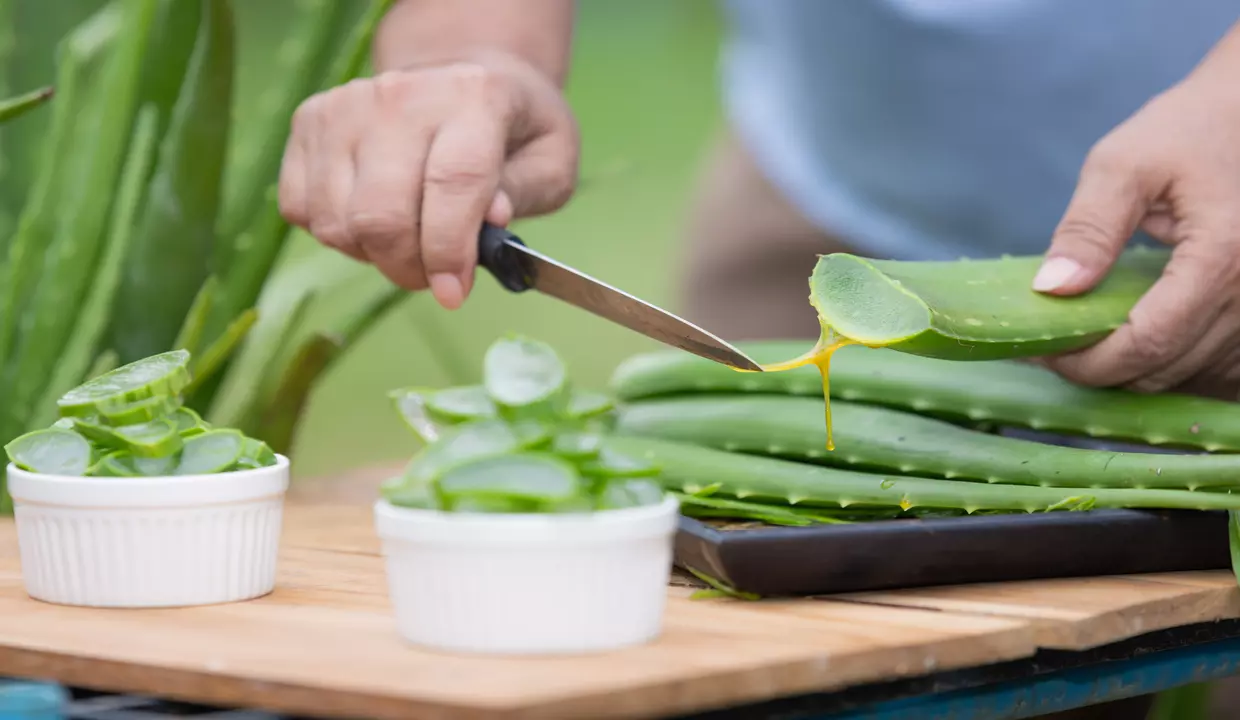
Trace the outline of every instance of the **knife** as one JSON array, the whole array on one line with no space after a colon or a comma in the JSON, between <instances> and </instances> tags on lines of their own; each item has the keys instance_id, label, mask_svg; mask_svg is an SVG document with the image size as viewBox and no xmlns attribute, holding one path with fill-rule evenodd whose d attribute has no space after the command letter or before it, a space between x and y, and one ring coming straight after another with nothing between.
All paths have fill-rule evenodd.
<instances>
[{"instance_id":1,"label":"knife","mask_svg":"<svg viewBox=\"0 0 1240 720\"><path fill-rule=\"evenodd\" d=\"M518 293L533 289L568 303L654 339L697 355L738 369L762 372L761 366L736 348L716 336L677 316L563 264L528 247L520 238L503 228L485 222L479 235L478 262L508 291Z\"/></svg>"}]
</instances>

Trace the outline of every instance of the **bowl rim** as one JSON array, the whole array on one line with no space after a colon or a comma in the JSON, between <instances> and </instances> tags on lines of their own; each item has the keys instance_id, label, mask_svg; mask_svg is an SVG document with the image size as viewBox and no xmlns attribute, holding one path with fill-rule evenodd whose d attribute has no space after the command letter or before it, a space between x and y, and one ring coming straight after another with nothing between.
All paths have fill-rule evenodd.
<instances>
[{"instance_id":1,"label":"bowl rim","mask_svg":"<svg viewBox=\"0 0 1240 720\"><path fill-rule=\"evenodd\" d=\"M228 479L254 477L288 470L291 466L290 458L275 452L276 464L271 466L207 474L144 476L129 477L58 475L28 471L20 468L10 461L6 466L6 472L10 477L16 473L27 480L62 485L87 483L101 486L134 488L139 487L179 485L217 481Z\"/></svg>"}]
</instances>

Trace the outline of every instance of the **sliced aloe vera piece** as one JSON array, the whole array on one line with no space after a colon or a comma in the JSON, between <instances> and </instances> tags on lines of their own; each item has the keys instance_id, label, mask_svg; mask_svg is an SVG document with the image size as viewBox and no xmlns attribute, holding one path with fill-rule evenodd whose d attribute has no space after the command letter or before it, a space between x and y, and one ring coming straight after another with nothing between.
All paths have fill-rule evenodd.
<instances>
[{"instance_id":1,"label":"sliced aloe vera piece","mask_svg":"<svg viewBox=\"0 0 1240 720\"><path fill-rule=\"evenodd\" d=\"M276 464L277 460L274 451L264 442L255 438L245 437L241 453L237 461L237 465L249 468L269 467Z\"/></svg>"},{"instance_id":2,"label":"sliced aloe vera piece","mask_svg":"<svg viewBox=\"0 0 1240 720\"><path fill-rule=\"evenodd\" d=\"M91 475L103 477L137 477L142 475L132 464L133 456L125 451L115 451L102 457L98 463L91 470Z\"/></svg>"},{"instance_id":3,"label":"sliced aloe vera piece","mask_svg":"<svg viewBox=\"0 0 1240 720\"><path fill-rule=\"evenodd\" d=\"M162 477L172 475L178 463L178 458L175 454L162 457L147 457L135 456L127 450L118 450L105 455L101 460L96 474L104 474L108 476L121 477L143 476L150 477Z\"/></svg>"},{"instance_id":4,"label":"sliced aloe vera piece","mask_svg":"<svg viewBox=\"0 0 1240 720\"><path fill-rule=\"evenodd\" d=\"M452 512L463 513L480 513L501 514L524 513L538 512L541 508L539 503L519 498L500 496L465 496L455 500L452 507Z\"/></svg>"},{"instance_id":5,"label":"sliced aloe vera piece","mask_svg":"<svg viewBox=\"0 0 1240 720\"><path fill-rule=\"evenodd\" d=\"M174 475L200 475L220 473L231 468L242 454L246 438L237 430L215 429L185 439L179 462L176 466Z\"/></svg>"},{"instance_id":6,"label":"sliced aloe vera piece","mask_svg":"<svg viewBox=\"0 0 1240 720\"><path fill-rule=\"evenodd\" d=\"M614 403L611 397L601 392L574 389L571 393L568 402L566 413L569 418L578 420L596 417L613 409Z\"/></svg>"},{"instance_id":7,"label":"sliced aloe vera piece","mask_svg":"<svg viewBox=\"0 0 1240 720\"><path fill-rule=\"evenodd\" d=\"M664 490L660 484L648 478L617 478L605 482L598 494L597 509L603 510L610 509L618 509L658 504L664 499Z\"/></svg>"},{"instance_id":8,"label":"sliced aloe vera piece","mask_svg":"<svg viewBox=\"0 0 1240 720\"><path fill-rule=\"evenodd\" d=\"M93 452L91 445L84 437L71 430L48 428L34 431L15 438L5 446L5 451L14 465L26 471L54 475L83 476L91 465Z\"/></svg>"},{"instance_id":9,"label":"sliced aloe vera piece","mask_svg":"<svg viewBox=\"0 0 1240 720\"><path fill-rule=\"evenodd\" d=\"M541 504L564 503L583 495L581 481L574 467L565 461L550 455L530 453L511 454L479 458L458 464L444 472L434 485L445 508L453 509L459 500L465 498L503 498L535 502Z\"/></svg>"},{"instance_id":10,"label":"sliced aloe vera piece","mask_svg":"<svg viewBox=\"0 0 1240 720\"><path fill-rule=\"evenodd\" d=\"M555 417L563 410L568 394L568 386L565 367L551 346L541 342L521 337L511 337L496 341L488 348L483 361L484 386L488 395L496 405L501 416L508 418L533 417Z\"/></svg>"},{"instance_id":11,"label":"sliced aloe vera piece","mask_svg":"<svg viewBox=\"0 0 1240 720\"><path fill-rule=\"evenodd\" d=\"M516 452L522 449L522 441L510 425L500 420L484 420L450 427L444 432L439 441L423 449L412 461L406 471L407 476L423 479L434 479L458 464L481 458Z\"/></svg>"},{"instance_id":12,"label":"sliced aloe vera piece","mask_svg":"<svg viewBox=\"0 0 1240 720\"><path fill-rule=\"evenodd\" d=\"M212 426L200 417L194 410L182 406L176 409L172 419L176 425L178 434L185 438L200 434L208 430L212 429Z\"/></svg>"},{"instance_id":13,"label":"sliced aloe vera piece","mask_svg":"<svg viewBox=\"0 0 1240 720\"><path fill-rule=\"evenodd\" d=\"M640 457L617 451L608 447L602 447L596 459L582 463L581 470L584 475L602 479L631 478L648 478L658 473L658 466Z\"/></svg>"},{"instance_id":14,"label":"sliced aloe vera piece","mask_svg":"<svg viewBox=\"0 0 1240 720\"><path fill-rule=\"evenodd\" d=\"M554 428L546 422L532 418L518 420L510 423L510 427L517 438L521 450L540 450L550 446L554 436Z\"/></svg>"},{"instance_id":15,"label":"sliced aloe vera piece","mask_svg":"<svg viewBox=\"0 0 1240 720\"><path fill-rule=\"evenodd\" d=\"M104 402L97 405L97 417L100 423L113 427L138 424L172 415L181 407L181 400L177 396L157 395L136 401L123 403Z\"/></svg>"},{"instance_id":16,"label":"sliced aloe vera piece","mask_svg":"<svg viewBox=\"0 0 1240 720\"><path fill-rule=\"evenodd\" d=\"M498 416L497 408L484 387L479 385L447 388L433 392L425 400L427 409L434 417L453 423L465 421L494 418Z\"/></svg>"},{"instance_id":17,"label":"sliced aloe vera piece","mask_svg":"<svg viewBox=\"0 0 1240 720\"><path fill-rule=\"evenodd\" d=\"M427 407L427 396L431 393L412 388L407 388L390 391L389 396L395 408L411 431L424 443L432 443L437 441L443 431L441 424L432 418Z\"/></svg>"},{"instance_id":18,"label":"sliced aloe vera piece","mask_svg":"<svg viewBox=\"0 0 1240 720\"><path fill-rule=\"evenodd\" d=\"M889 347L912 354L958 360L982 360L1046 355L1089 346L1123 324L1134 304L1160 276L1171 254L1167 250L1137 247L1122 254L1099 285L1088 293L1074 297L1057 297L1031 290L1032 281L1043 260L1041 255L943 262L872 260L840 252L819 257L810 279L810 299L824 328L869 347Z\"/></svg>"},{"instance_id":19,"label":"sliced aloe vera piece","mask_svg":"<svg viewBox=\"0 0 1240 720\"><path fill-rule=\"evenodd\" d=\"M555 436L551 446L551 453L574 462L584 462L594 460L599 456L603 437L595 433L575 432L564 432Z\"/></svg>"},{"instance_id":20,"label":"sliced aloe vera piece","mask_svg":"<svg viewBox=\"0 0 1240 720\"><path fill-rule=\"evenodd\" d=\"M74 430L74 420L71 418L61 418L52 423L51 428L57 429Z\"/></svg>"},{"instance_id":21,"label":"sliced aloe vera piece","mask_svg":"<svg viewBox=\"0 0 1240 720\"><path fill-rule=\"evenodd\" d=\"M438 510L440 506L438 499L433 490L431 483L427 480L416 477L407 472L403 475L390 478L381 485L380 492L381 496L391 504L402 507Z\"/></svg>"},{"instance_id":22,"label":"sliced aloe vera piece","mask_svg":"<svg viewBox=\"0 0 1240 720\"><path fill-rule=\"evenodd\" d=\"M57 402L61 416L86 416L96 414L100 405L119 405L160 395L176 395L188 385L191 379L188 367L191 354L184 350L175 350L145 358L109 371L92 379L63 395Z\"/></svg>"},{"instance_id":23,"label":"sliced aloe vera piece","mask_svg":"<svg viewBox=\"0 0 1240 720\"><path fill-rule=\"evenodd\" d=\"M118 440L122 447L136 457L147 457L156 458L171 455L181 450L184 443L182 437L178 434L176 424L169 419L157 419L150 422L120 427L109 428L112 435Z\"/></svg>"}]
</instances>

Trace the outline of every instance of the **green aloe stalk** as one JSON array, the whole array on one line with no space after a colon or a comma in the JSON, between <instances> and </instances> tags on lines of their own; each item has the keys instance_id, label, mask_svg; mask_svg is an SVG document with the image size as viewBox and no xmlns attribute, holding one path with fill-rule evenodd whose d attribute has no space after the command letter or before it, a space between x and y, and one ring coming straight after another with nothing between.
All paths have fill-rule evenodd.
<instances>
[{"instance_id":1,"label":"green aloe stalk","mask_svg":"<svg viewBox=\"0 0 1240 720\"><path fill-rule=\"evenodd\" d=\"M0 124L20 117L51 99L54 93L53 87L45 87L28 93L0 101Z\"/></svg>"}]
</instances>

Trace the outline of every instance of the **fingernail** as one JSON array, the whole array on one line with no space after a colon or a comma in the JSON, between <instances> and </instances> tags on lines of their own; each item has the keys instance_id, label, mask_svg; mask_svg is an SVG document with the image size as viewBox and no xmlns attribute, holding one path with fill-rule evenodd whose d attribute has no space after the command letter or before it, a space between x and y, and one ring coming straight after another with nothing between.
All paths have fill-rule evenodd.
<instances>
[{"instance_id":1,"label":"fingernail","mask_svg":"<svg viewBox=\"0 0 1240 720\"><path fill-rule=\"evenodd\" d=\"M454 275L447 273L440 273L431 276L430 284L433 295L440 304L449 309L457 309L463 302L463 288L459 279Z\"/></svg>"},{"instance_id":2,"label":"fingernail","mask_svg":"<svg viewBox=\"0 0 1240 720\"><path fill-rule=\"evenodd\" d=\"M1054 257L1045 261L1033 280L1032 286L1035 291L1043 292L1052 291L1060 288L1082 269L1079 263L1069 258L1063 257Z\"/></svg>"}]
</instances>

